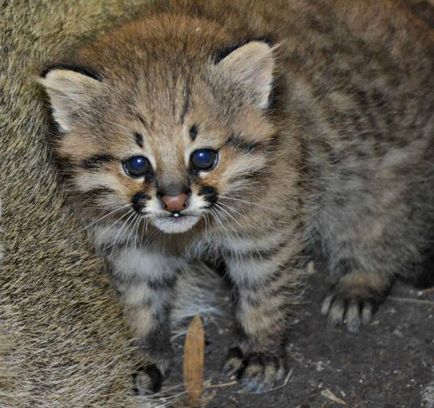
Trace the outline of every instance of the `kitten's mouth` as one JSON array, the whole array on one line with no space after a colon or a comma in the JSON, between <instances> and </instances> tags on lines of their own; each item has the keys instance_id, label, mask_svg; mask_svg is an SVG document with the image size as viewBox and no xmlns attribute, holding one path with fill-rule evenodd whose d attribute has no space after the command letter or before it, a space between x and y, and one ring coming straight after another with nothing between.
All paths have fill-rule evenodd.
<instances>
[{"instance_id":1,"label":"kitten's mouth","mask_svg":"<svg viewBox=\"0 0 434 408\"><path fill-rule=\"evenodd\" d=\"M152 221L153 225L160 230L165 233L172 234L185 232L191 229L195 225L196 225L200 218L200 216L196 215L184 214L176 212L168 216L161 217Z\"/></svg>"}]
</instances>

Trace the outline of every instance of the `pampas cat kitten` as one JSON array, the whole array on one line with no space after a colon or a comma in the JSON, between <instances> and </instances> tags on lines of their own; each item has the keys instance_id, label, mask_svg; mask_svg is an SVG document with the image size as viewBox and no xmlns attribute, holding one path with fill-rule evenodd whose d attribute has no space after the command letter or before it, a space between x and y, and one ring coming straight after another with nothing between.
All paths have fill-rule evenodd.
<instances>
[{"instance_id":1,"label":"pampas cat kitten","mask_svg":"<svg viewBox=\"0 0 434 408\"><path fill-rule=\"evenodd\" d=\"M434 235L434 196L433 41L431 33L392 1L278 1L245 1L190 1L157 2L154 13L118 27L45 70L40 80L48 94L59 131L55 150L80 217L91 227L94 244L106 259L137 346L150 364L137 376L137 384L150 377L150 389L157 389L169 369L172 353L170 342L170 313L178 271L205 258L225 261L226 274L233 287L235 326L234 341L226 359L225 372L237 375L247 390L262 391L270 388L286 369L284 347L292 306L298 299L306 254L317 257L330 280L330 289L321 309L334 325L344 323L353 333L366 323L396 278L415 279L430 257Z\"/></svg>"}]
</instances>

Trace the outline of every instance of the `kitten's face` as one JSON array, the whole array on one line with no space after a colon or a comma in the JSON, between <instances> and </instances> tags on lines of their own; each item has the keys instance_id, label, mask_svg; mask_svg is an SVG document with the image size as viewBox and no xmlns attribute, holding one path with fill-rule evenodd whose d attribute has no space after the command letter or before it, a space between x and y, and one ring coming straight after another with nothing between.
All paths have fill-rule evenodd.
<instances>
[{"instance_id":1,"label":"kitten's face","mask_svg":"<svg viewBox=\"0 0 434 408\"><path fill-rule=\"evenodd\" d=\"M260 189L254 179L267 171L268 146L272 144L274 132L264 113L271 86L273 62L270 48L265 43L254 42L238 48L217 64L211 61L194 72L165 66L160 63L149 64L142 76L105 77L99 80L85 73L61 67L50 70L41 81L45 85L50 97L54 116L61 130L57 151L79 200L96 217L107 217L117 222L140 217L164 233L184 233L205 219L219 224L220 220L237 218L234 208L240 208L241 200L252 200Z\"/></svg>"}]
</instances>

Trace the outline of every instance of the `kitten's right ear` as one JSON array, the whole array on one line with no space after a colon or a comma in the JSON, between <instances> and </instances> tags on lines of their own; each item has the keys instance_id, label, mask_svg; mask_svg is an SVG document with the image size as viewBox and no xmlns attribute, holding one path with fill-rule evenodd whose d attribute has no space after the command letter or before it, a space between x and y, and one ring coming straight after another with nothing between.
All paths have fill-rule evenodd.
<instances>
[{"instance_id":1,"label":"kitten's right ear","mask_svg":"<svg viewBox=\"0 0 434 408\"><path fill-rule=\"evenodd\" d=\"M97 76L86 69L82 69L59 66L55 66L44 71L38 81L39 83L43 85L49 97L53 111L53 116L62 131L69 131L74 121L75 113L80 109L88 107L91 96L102 86L101 82Z\"/></svg>"},{"instance_id":2,"label":"kitten's right ear","mask_svg":"<svg viewBox=\"0 0 434 408\"><path fill-rule=\"evenodd\" d=\"M274 54L274 50L278 47L273 47L263 41L251 41L230 51L225 57L218 62L217 66L230 78L235 82L245 87L248 92L249 99L260 109L266 109L269 104L269 99L272 88L273 78L273 72L275 67Z\"/></svg>"}]
</instances>

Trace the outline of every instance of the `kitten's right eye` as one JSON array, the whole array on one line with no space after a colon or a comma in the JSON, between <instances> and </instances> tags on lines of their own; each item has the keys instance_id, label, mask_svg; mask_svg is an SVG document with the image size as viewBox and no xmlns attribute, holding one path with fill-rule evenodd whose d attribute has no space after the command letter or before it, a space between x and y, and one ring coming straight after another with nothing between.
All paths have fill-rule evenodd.
<instances>
[{"instance_id":1,"label":"kitten's right eye","mask_svg":"<svg viewBox=\"0 0 434 408\"><path fill-rule=\"evenodd\" d=\"M151 169L151 165L148 159L142 156L135 156L123 161L123 166L124 170L128 176L135 178L142 177L146 175Z\"/></svg>"}]
</instances>

